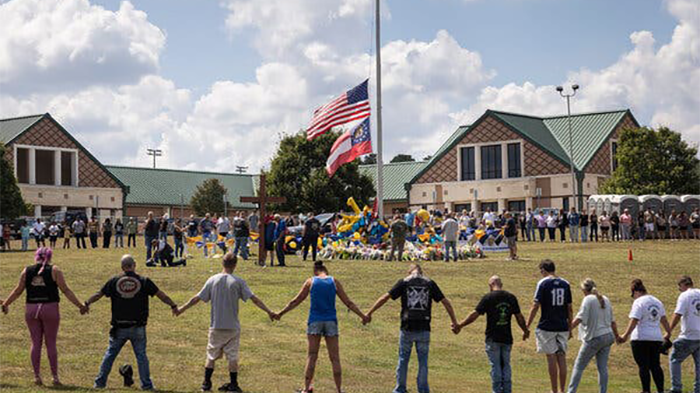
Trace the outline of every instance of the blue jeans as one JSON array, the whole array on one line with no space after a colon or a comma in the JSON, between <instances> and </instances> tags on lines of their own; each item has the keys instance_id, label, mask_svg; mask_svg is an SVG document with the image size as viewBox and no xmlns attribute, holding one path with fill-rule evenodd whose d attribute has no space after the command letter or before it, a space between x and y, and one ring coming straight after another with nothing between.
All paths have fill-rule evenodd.
<instances>
[{"instance_id":1,"label":"blue jeans","mask_svg":"<svg viewBox=\"0 0 700 393\"><path fill-rule=\"evenodd\" d=\"M526 233L527 241L533 241L536 239L535 232L535 228L531 225L533 224L527 224L526 227Z\"/></svg>"},{"instance_id":2,"label":"blue jeans","mask_svg":"<svg viewBox=\"0 0 700 393\"><path fill-rule=\"evenodd\" d=\"M568 393L576 393L584 371L589 362L595 357L598 371L599 393L606 393L608 381L608 360L611 347L615 340L612 332L602 336L596 337L588 341L584 341L580 349L573 368L570 383L568 387Z\"/></svg>"},{"instance_id":3,"label":"blue jeans","mask_svg":"<svg viewBox=\"0 0 700 393\"><path fill-rule=\"evenodd\" d=\"M28 247L29 238L22 237L21 242L21 250L23 251L27 251Z\"/></svg>"},{"instance_id":4,"label":"blue jeans","mask_svg":"<svg viewBox=\"0 0 700 393\"><path fill-rule=\"evenodd\" d=\"M570 238L571 242L578 242L579 232L579 226L577 225L571 225L569 226Z\"/></svg>"},{"instance_id":5,"label":"blue jeans","mask_svg":"<svg viewBox=\"0 0 700 393\"><path fill-rule=\"evenodd\" d=\"M585 242L584 243L588 241L588 226L582 226L584 225L580 226L581 242Z\"/></svg>"},{"instance_id":6,"label":"blue jeans","mask_svg":"<svg viewBox=\"0 0 700 393\"><path fill-rule=\"evenodd\" d=\"M512 344L497 343L490 340L487 340L485 344L485 350L491 367L492 393L512 393L512 372L511 370L510 359Z\"/></svg>"},{"instance_id":7,"label":"blue jeans","mask_svg":"<svg viewBox=\"0 0 700 393\"><path fill-rule=\"evenodd\" d=\"M454 258L454 262L458 260L458 254L457 256L456 246L457 242L455 241L446 241L444 242L445 250L445 261L449 261L450 259L450 250L451 248L452 252Z\"/></svg>"},{"instance_id":8,"label":"blue jeans","mask_svg":"<svg viewBox=\"0 0 700 393\"><path fill-rule=\"evenodd\" d=\"M168 232L166 231L159 231L158 235L158 239L161 240L165 240L167 243L167 238Z\"/></svg>"},{"instance_id":9,"label":"blue jeans","mask_svg":"<svg viewBox=\"0 0 700 393\"><path fill-rule=\"evenodd\" d=\"M694 360L695 370L694 393L700 393L700 340L695 340L677 339L673 344L673 350L670 357L670 370L673 392L682 392L681 367L682 363L687 357L692 356Z\"/></svg>"},{"instance_id":10,"label":"blue jeans","mask_svg":"<svg viewBox=\"0 0 700 393\"><path fill-rule=\"evenodd\" d=\"M182 257L184 252L184 247L182 238L174 238L174 249L175 257Z\"/></svg>"},{"instance_id":11,"label":"blue jeans","mask_svg":"<svg viewBox=\"0 0 700 393\"><path fill-rule=\"evenodd\" d=\"M114 335L110 335L109 345L101 364L99 373L94 382L95 387L102 388L106 386L108 377L114 361L127 341L130 341L138 364L138 371L141 383L141 388L145 390L154 388L150 376L149 361L146 352L147 339L145 326L140 327L122 328L115 329Z\"/></svg>"},{"instance_id":12,"label":"blue jeans","mask_svg":"<svg viewBox=\"0 0 700 393\"><path fill-rule=\"evenodd\" d=\"M247 260L249 255L248 252L248 237L236 237L235 240L234 255L238 255L240 250L241 255L243 259Z\"/></svg>"},{"instance_id":13,"label":"blue jeans","mask_svg":"<svg viewBox=\"0 0 700 393\"><path fill-rule=\"evenodd\" d=\"M212 239L216 239L216 235L213 235L212 232L203 232L202 235L202 240L204 245L203 248L204 256L207 257L208 255L208 243L214 242L216 241Z\"/></svg>"},{"instance_id":14,"label":"blue jeans","mask_svg":"<svg viewBox=\"0 0 700 393\"><path fill-rule=\"evenodd\" d=\"M406 382L409 362L413 344L415 343L418 360L417 388L419 393L429 393L428 376L428 359L430 340L430 331L409 331L401 330L400 336L399 353L399 359L396 371L396 378L397 384L392 393L407 393Z\"/></svg>"},{"instance_id":15,"label":"blue jeans","mask_svg":"<svg viewBox=\"0 0 700 393\"><path fill-rule=\"evenodd\" d=\"M146 251L146 259L147 261L151 259L152 255L152 242L155 238L155 237L148 235L144 235Z\"/></svg>"}]
</instances>

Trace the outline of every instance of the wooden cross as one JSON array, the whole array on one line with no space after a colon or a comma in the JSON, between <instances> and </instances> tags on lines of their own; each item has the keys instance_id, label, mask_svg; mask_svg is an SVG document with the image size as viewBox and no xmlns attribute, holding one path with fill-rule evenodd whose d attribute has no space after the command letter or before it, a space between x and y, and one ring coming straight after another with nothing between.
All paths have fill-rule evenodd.
<instances>
[{"instance_id":1,"label":"wooden cross","mask_svg":"<svg viewBox=\"0 0 700 393\"><path fill-rule=\"evenodd\" d=\"M259 243L258 264L262 266L265 264L266 257L265 242L265 218L267 214L266 209L266 205L270 203L282 203L286 202L286 197L272 197L267 195L266 190L266 176L264 172L261 172L260 176L258 196L256 197L248 197L244 196L240 197L240 203L253 203L258 205L259 215L259 224L258 231L259 235L258 239Z\"/></svg>"}]
</instances>

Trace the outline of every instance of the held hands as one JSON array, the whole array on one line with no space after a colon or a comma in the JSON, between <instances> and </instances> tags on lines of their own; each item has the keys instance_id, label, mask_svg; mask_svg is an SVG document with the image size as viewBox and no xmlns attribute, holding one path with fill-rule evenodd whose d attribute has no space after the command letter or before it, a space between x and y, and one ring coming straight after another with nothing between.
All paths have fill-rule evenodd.
<instances>
[{"instance_id":1,"label":"held hands","mask_svg":"<svg viewBox=\"0 0 700 393\"><path fill-rule=\"evenodd\" d=\"M364 325L366 325L371 322L371 315L365 314L363 313L361 317L362 323Z\"/></svg>"},{"instance_id":2,"label":"held hands","mask_svg":"<svg viewBox=\"0 0 700 393\"><path fill-rule=\"evenodd\" d=\"M279 320L280 319L280 315L269 310L268 315L271 321Z\"/></svg>"},{"instance_id":3,"label":"held hands","mask_svg":"<svg viewBox=\"0 0 700 393\"><path fill-rule=\"evenodd\" d=\"M626 342L627 338L626 336L621 336L617 335L616 338L616 342L619 346L619 344L624 344Z\"/></svg>"},{"instance_id":4,"label":"held hands","mask_svg":"<svg viewBox=\"0 0 700 393\"><path fill-rule=\"evenodd\" d=\"M528 329L526 329L523 333L523 341L525 341L529 338L530 334L530 330Z\"/></svg>"},{"instance_id":5,"label":"held hands","mask_svg":"<svg viewBox=\"0 0 700 393\"><path fill-rule=\"evenodd\" d=\"M80 314L83 315L88 314L89 312L89 306L86 302L80 305L79 306Z\"/></svg>"},{"instance_id":6,"label":"held hands","mask_svg":"<svg viewBox=\"0 0 700 393\"><path fill-rule=\"evenodd\" d=\"M451 325L451 329L454 334L457 335L461 332L462 326L458 323L454 323L454 321Z\"/></svg>"},{"instance_id":7,"label":"held hands","mask_svg":"<svg viewBox=\"0 0 700 393\"><path fill-rule=\"evenodd\" d=\"M2 311L4 314L8 314L9 310L9 306L5 304L2 304Z\"/></svg>"}]
</instances>

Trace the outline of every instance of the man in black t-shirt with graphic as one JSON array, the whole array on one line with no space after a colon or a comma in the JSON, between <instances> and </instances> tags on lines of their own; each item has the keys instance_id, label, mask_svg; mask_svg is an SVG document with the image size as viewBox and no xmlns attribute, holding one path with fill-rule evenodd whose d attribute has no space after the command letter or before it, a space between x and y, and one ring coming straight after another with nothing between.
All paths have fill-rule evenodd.
<instances>
[{"instance_id":1,"label":"man in black t-shirt with graphic","mask_svg":"<svg viewBox=\"0 0 700 393\"><path fill-rule=\"evenodd\" d=\"M417 380L419 393L429 393L428 376L428 360L430 337L430 329L432 302L438 302L442 303L451 319L453 331L456 327L457 321L451 303L444 295L436 283L423 274L421 266L417 264L412 264L408 276L398 281L390 291L379 298L367 314L371 322L371 315L381 307L390 299L395 300L401 298L401 326L399 356L396 378L398 382L393 392L406 392L406 385L408 365L413 344L415 343L419 366Z\"/></svg>"},{"instance_id":2,"label":"man in black t-shirt with graphic","mask_svg":"<svg viewBox=\"0 0 700 393\"><path fill-rule=\"evenodd\" d=\"M530 333L526 325L516 297L503 289L502 279L495 275L490 278L488 284L491 291L483 297L475 309L462 323L458 324L455 330L456 335L463 328L475 321L481 315L487 315L486 340L485 348L491 367L492 391L500 393L512 393L512 375L510 363L510 355L513 342L511 327L511 321L513 314L523 332L523 340L527 339Z\"/></svg>"},{"instance_id":3,"label":"man in black t-shirt with graphic","mask_svg":"<svg viewBox=\"0 0 700 393\"><path fill-rule=\"evenodd\" d=\"M146 326L149 314L149 297L156 296L164 303L170 306L174 316L178 306L148 278L135 274L135 261L131 255L124 255L121 260L121 265L123 273L112 278L104 285L102 289L85 302L85 307L89 306L105 296L111 298L111 325L109 345L101 364L99 373L94 382L94 388L105 388L114 361L127 341L131 342L136 357L142 390L150 390L154 389L150 376L149 362L146 351Z\"/></svg>"},{"instance_id":4,"label":"man in black t-shirt with graphic","mask_svg":"<svg viewBox=\"0 0 700 393\"><path fill-rule=\"evenodd\" d=\"M319 221L315 217L313 212L310 212L302 230L303 256L303 260L306 261L308 252L310 246L312 250L312 259L315 263L316 259L318 238L320 233L321 225Z\"/></svg>"}]
</instances>

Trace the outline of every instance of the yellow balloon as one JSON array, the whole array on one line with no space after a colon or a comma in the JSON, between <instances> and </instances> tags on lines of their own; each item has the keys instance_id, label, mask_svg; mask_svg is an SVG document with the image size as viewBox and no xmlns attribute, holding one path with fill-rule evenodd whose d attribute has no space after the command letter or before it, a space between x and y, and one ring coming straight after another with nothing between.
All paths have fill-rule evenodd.
<instances>
[{"instance_id":1,"label":"yellow balloon","mask_svg":"<svg viewBox=\"0 0 700 393\"><path fill-rule=\"evenodd\" d=\"M292 248L296 248L297 246L296 242L293 242L293 241L289 243L289 246Z\"/></svg>"},{"instance_id":2,"label":"yellow balloon","mask_svg":"<svg viewBox=\"0 0 700 393\"><path fill-rule=\"evenodd\" d=\"M357 232L356 231L353 235L353 237L355 240L359 240L361 237L359 233Z\"/></svg>"},{"instance_id":3,"label":"yellow balloon","mask_svg":"<svg viewBox=\"0 0 700 393\"><path fill-rule=\"evenodd\" d=\"M361 211L358 206L353 197L349 197L347 201L347 205L352 209L355 214L360 214Z\"/></svg>"},{"instance_id":4,"label":"yellow balloon","mask_svg":"<svg viewBox=\"0 0 700 393\"><path fill-rule=\"evenodd\" d=\"M424 209L420 209L416 214L417 217L423 222L428 222L430 218L430 215L428 211Z\"/></svg>"}]
</instances>

